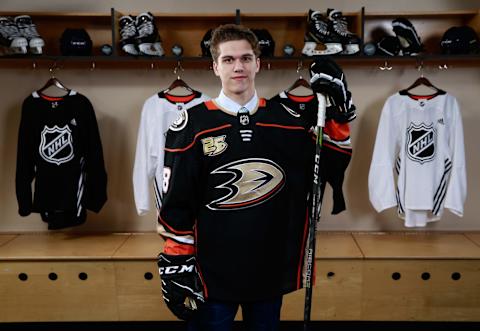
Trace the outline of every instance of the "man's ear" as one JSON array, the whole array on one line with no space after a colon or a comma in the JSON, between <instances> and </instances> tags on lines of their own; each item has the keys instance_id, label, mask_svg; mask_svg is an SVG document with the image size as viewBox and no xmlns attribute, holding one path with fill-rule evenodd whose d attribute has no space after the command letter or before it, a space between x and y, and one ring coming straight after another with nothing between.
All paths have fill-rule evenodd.
<instances>
[{"instance_id":1,"label":"man's ear","mask_svg":"<svg viewBox=\"0 0 480 331\"><path fill-rule=\"evenodd\" d=\"M213 61L212 67L213 65L213 70L216 76L219 76L217 65L216 61Z\"/></svg>"},{"instance_id":2,"label":"man's ear","mask_svg":"<svg viewBox=\"0 0 480 331\"><path fill-rule=\"evenodd\" d=\"M256 63L257 67L255 72L258 73L260 69L260 59L258 56L256 59Z\"/></svg>"}]
</instances>

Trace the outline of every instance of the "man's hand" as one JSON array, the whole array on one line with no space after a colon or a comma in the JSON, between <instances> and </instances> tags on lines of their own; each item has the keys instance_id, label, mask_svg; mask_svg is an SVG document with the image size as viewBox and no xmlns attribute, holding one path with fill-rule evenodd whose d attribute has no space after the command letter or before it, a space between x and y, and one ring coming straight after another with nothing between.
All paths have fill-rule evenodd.
<instances>
[{"instance_id":1,"label":"man's hand","mask_svg":"<svg viewBox=\"0 0 480 331\"><path fill-rule=\"evenodd\" d=\"M183 320L190 320L203 302L204 304L203 287L202 282L196 267L195 257L192 255L168 255L161 252L158 257L158 262L159 272L162 283L162 287L163 297L165 302L174 315Z\"/></svg>"}]
</instances>

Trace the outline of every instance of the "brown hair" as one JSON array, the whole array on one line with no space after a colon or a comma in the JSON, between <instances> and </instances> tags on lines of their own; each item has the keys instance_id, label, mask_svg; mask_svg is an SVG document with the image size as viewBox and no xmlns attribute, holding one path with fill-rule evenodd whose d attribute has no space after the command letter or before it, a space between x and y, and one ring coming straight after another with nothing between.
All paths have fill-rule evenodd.
<instances>
[{"instance_id":1,"label":"brown hair","mask_svg":"<svg viewBox=\"0 0 480 331\"><path fill-rule=\"evenodd\" d=\"M255 34L248 28L242 25L230 24L226 24L218 26L212 33L210 47L210 51L212 55L213 61L216 62L219 56L219 45L224 42L230 41L241 40L246 40L251 46L254 53L256 57L259 57L260 51L258 40Z\"/></svg>"}]
</instances>

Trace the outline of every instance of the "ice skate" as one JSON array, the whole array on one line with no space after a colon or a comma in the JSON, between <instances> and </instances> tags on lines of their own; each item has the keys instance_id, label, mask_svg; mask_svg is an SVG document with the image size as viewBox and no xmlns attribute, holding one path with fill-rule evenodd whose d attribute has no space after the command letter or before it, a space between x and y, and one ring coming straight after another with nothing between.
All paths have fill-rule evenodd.
<instances>
[{"instance_id":1,"label":"ice skate","mask_svg":"<svg viewBox=\"0 0 480 331\"><path fill-rule=\"evenodd\" d=\"M31 17L27 15L21 15L14 18L14 22L17 26L18 30L23 37L27 39L30 53L34 54L39 55L43 54L43 48L46 44L39 34L36 29L36 25L32 21Z\"/></svg>"},{"instance_id":2,"label":"ice skate","mask_svg":"<svg viewBox=\"0 0 480 331\"><path fill-rule=\"evenodd\" d=\"M346 54L349 55L358 53L360 50L361 39L356 35L348 30L348 24L346 19L343 15L341 11L333 9L327 9L327 16L330 23L330 31L332 35L337 35L340 40L342 44L343 48L342 54Z\"/></svg>"},{"instance_id":3,"label":"ice skate","mask_svg":"<svg viewBox=\"0 0 480 331\"><path fill-rule=\"evenodd\" d=\"M23 54L27 54L27 49L28 43L27 39L22 36L18 29L16 25L10 18L6 17L0 17L0 55Z\"/></svg>"},{"instance_id":4,"label":"ice skate","mask_svg":"<svg viewBox=\"0 0 480 331\"><path fill-rule=\"evenodd\" d=\"M308 14L307 23L308 24L304 47L301 53L307 56L328 55L336 54L342 52L343 48L339 37L330 33L328 19L322 15L320 11L315 11L310 9Z\"/></svg>"},{"instance_id":5,"label":"ice skate","mask_svg":"<svg viewBox=\"0 0 480 331\"><path fill-rule=\"evenodd\" d=\"M145 55L156 56L163 56L165 53L162 46L160 37L158 33L157 27L155 25L154 18L151 13L143 13L136 17L136 24L137 34L136 38L138 46L140 53Z\"/></svg>"},{"instance_id":6,"label":"ice skate","mask_svg":"<svg viewBox=\"0 0 480 331\"><path fill-rule=\"evenodd\" d=\"M135 18L129 15L124 15L119 20L120 34L121 38L120 42L121 44L122 50L128 54L133 55L140 55L136 47L136 40L137 32L135 24Z\"/></svg>"}]
</instances>

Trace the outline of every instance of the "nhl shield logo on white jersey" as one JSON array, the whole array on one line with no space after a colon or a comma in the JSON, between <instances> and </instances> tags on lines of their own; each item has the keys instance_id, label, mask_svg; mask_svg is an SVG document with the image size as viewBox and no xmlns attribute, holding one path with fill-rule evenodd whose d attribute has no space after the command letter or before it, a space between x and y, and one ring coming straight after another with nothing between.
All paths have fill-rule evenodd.
<instances>
[{"instance_id":1,"label":"nhl shield logo on white jersey","mask_svg":"<svg viewBox=\"0 0 480 331\"><path fill-rule=\"evenodd\" d=\"M428 125L422 123L418 125L411 123L408 129L407 134L407 144L406 148L408 157L412 160L418 162L422 164L429 161L433 159L435 155L435 150L436 132L432 124Z\"/></svg>"},{"instance_id":2,"label":"nhl shield logo on white jersey","mask_svg":"<svg viewBox=\"0 0 480 331\"><path fill-rule=\"evenodd\" d=\"M45 126L41 134L41 142L39 148L39 152L41 156L45 161L59 165L66 162L70 161L74 157L72 140L72 136L70 128L66 125L60 128L56 125L52 128Z\"/></svg>"}]
</instances>

